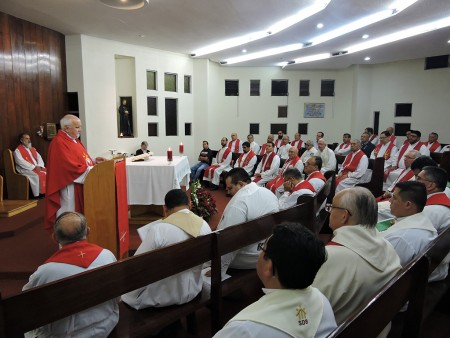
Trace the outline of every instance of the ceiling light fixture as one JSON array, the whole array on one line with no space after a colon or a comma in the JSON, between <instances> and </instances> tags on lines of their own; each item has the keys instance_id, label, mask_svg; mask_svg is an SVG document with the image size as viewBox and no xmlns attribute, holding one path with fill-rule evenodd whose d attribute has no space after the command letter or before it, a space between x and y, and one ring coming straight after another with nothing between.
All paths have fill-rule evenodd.
<instances>
[{"instance_id":1,"label":"ceiling light fixture","mask_svg":"<svg viewBox=\"0 0 450 338\"><path fill-rule=\"evenodd\" d=\"M324 26L324 24L322 23L318 23L316 27L319 29L323 28Z\"/></svg>"},{"instance_id":2,"label":"ceiling light fixture","mask_svg":"<svg viewBox=\"0 0 450 338\"><path fill-rule=\"evenodd\" d=\"M149 0L99 0L101 3L109 7L116 8L114 9L129 10L133 10L142 8L148 5L149 4Z\"/></svg>"},{"instance_id":3,"label":"ceiling light fixture","mask_svg":"<svg viewBox=\"0 0 450 338\"><path fill-rule=\"evenodd\" d=\"M229 39L221 41L199 49L192 52L191 55L197 57L238 46L257 40L273 35L282 31L325 9L332 0L319 0L312 5L301 10L295 14L275 23L266 29L260 31Z\"/></svg>"},{"instance_id":4,"label":"ceiling light fixture","mask_svg":"<svg viewBox=\"0 0 450 338\"><path fill-rule=\"evenodd\" d=\"M366 39L370 37L369 36L368 34L364 34L362 37L362 39Z\"/></svg>"},{"instance_id":5,"label":"ceiling light fixture","mask_svg":"<svg viewBox=\"0 0 450 338\"><path fill-rule=\"evenodd\" d=\"M372 59L369 57L365 57L364 59L365 61L369 61Z\"/></svg>"},{"instance_id":6,"label":"ceiling light fixture","mask_svg":"<svg viewBox=\"0 0 450 338\"><path fill-rule=\"evenodd\" d=\"M269 49L258 52L240 56L228 59L221 62L220 62L222 65L222 62L226 62L226 64L232 64L256 59L274 55L301 49L303 45L301 44L291 44L293 45L281 46L283 47L273 48Z\"/></svg>"}]
</instances>

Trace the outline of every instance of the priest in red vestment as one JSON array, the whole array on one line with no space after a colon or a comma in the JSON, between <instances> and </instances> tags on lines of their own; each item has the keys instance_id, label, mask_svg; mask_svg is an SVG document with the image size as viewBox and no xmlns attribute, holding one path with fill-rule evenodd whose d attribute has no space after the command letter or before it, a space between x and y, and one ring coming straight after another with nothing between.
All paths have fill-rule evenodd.
<instances>
[{"instance_id":1,"label":"priest in red vestment","mask_svg":"<svg viewBox=\"0 0 450 338\"><path fill-rule=\"evenodd\" d=\"M359 183L364 183L362 179L368 168L368 159L366 155L360 149L360 140L356 139L352 139L350 143L351 147L351 153L347 155L343 164L342 168L339 172L336 179L336 193L344 189L352 187Z\"/></svg>"}]
</instances>

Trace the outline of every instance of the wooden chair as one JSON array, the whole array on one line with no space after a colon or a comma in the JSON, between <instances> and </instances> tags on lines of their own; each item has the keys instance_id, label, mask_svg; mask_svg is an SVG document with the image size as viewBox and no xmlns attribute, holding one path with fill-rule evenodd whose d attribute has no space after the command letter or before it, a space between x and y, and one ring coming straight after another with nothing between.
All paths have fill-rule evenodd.
<instances>
[{"instance_id":1,"label":"wooden chair","mask_svg":"<svg viewBox=\"0 0 450 338\"><path fill-rule=\"evenodd\" d=\"M357 186L364 187L371 191L374 196L377 197L382 195L383 191L384 162L385 162L383 157L373 159L369 159L369 164L368 169L372 169L372 176L370 182L366 183L357 184Z\"/></svg>"},{"instance_id":2,"label":"wooden chair","mask_svg":"<svg viewBox=\"0 0 450 338\"><path fill-rule=\"evenodd\" d=\"M442 159L441 157L440 167L446 170L447 172L449 182L450 180L450 152L446 152L442 153Z\"/></svg>"},{"instance_id":3,"label":"wooden chair","mask_svg":"<svg viewBox=\"0 0 450 338\"><path fill-rule=\"evenodd\" d=\"M5 176L6 182L8 199L15 200L28 200L30 187L28 178L25 176L17 173L14 162L12 151L9 149L5 149L3 154L4 156Z\"/></svg>"}]
</instances>

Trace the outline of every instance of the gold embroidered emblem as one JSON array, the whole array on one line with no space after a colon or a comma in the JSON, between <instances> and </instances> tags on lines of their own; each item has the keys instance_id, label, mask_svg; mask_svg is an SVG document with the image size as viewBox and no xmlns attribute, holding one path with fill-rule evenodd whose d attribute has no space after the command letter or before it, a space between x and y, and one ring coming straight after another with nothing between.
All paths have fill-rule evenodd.
<instances>
[{"instance_id":1,"label":"gold embroidered emblem","mask_svg":"<svg viewBox=\"0 0 450 338\"><path fill-rule=\"evenodd\" d=\"M298 319L298 323L300 326L308 324L307 313L306 309L302 306L297 306L296 311L296 316Z\"/></svg>"},{"instance_id":2,"label":"gold embroidered emblem","mask_svg":"<svg viewBox=\"0 0 450 338\"><path fill-rule=\"evenodd\" d=\"M87 253L85 253L81 251L80 250L80 254L77 256L81 256L82 259L85 257L83 256Z\"/></svg>"}]
</instances>

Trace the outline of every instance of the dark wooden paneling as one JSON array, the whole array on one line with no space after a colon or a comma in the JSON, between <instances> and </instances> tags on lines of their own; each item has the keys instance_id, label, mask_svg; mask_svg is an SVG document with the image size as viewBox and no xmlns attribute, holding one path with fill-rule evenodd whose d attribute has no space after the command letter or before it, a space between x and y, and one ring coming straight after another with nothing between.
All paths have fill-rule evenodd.
<instances>
[{"instance_id":1,"label":"dark wooden paneling","mask_svg":"<svg viewBox=\"0 0 450 338\"><path fill-rule=\"evenodd\" d=\"M46 122L58 122L67 110L67 101L66 97L67 87L66 81L65 40L64 35L46 28L8 15L0 12L0 146L0 150L7 148L15 148L17 141L17 135L22 132L30 133L33 144L46 161L49 142L35 135L40 125ZM0 158L0 174L4 169L3 158ZM0 151L1 157L4 151Z\"/></svg>"}]
</instances>

